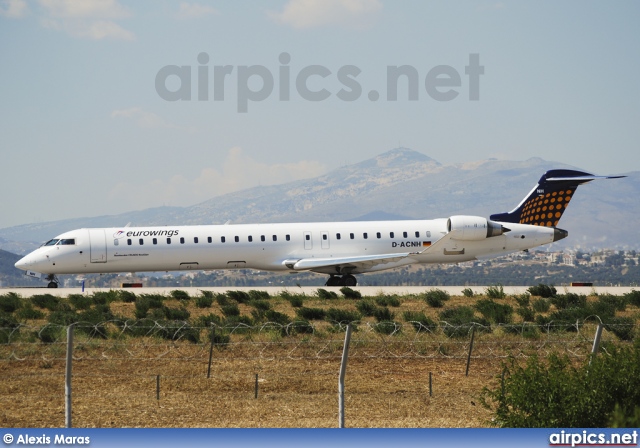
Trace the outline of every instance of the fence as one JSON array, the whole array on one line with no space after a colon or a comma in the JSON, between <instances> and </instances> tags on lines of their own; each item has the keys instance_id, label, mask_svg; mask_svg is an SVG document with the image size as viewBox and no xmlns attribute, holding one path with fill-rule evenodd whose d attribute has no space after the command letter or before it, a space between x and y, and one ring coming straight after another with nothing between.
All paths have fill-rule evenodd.
<instances>
[{"instance_id":1,"label":"fence","mask_svg":"<svg viewBox=\"0 0 640 448\"><path fill-rule=\"evenodd\" d=\"M39 327L20 325L0 329L0 369L2 381L0 392L2 426L71 426L72 405L75 426L336 426L336 420L351 426L485 426L491 416L476 403L483 387L497 385L502 371L501 360L560 352L578 360L586 359L594 349L598 327L602 333L600 347L605 352L610 345L621 343L614 332L622 334L629 328L603 327L596 318L571 325L454 325L444 322L429 326L419 322L353 322L353 334L348 345L348 369L344 355L346 323L305 323L193 327L183 322L150 321L146 325L125 321L113 321L90 324L77 323L72 328L49 324ZM73 351L66 349L72 333Z\"/></svg>"}]
</instances>

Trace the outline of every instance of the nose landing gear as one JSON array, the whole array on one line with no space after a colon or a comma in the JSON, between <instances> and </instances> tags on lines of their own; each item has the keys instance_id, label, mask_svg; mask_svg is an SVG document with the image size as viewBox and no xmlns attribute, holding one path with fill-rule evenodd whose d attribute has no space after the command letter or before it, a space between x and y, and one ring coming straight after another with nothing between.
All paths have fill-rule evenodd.
<instances>
[{"instance_id":1,"label":"nose landing gear","mask_svg":"<svg viewBox=\"0 0 640 448\"><path fill-rule=\"evenodd\" d=\"M59 282L59 281L56 275L54 274L48 274L45 279L49 282L47 286L49 288L58 288Z\"/></svg>"}]
</instances>

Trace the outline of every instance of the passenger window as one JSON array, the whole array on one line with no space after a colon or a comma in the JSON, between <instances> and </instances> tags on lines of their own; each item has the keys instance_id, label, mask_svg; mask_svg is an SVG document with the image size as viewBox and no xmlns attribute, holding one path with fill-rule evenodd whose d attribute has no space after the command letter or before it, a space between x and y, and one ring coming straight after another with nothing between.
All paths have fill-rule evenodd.
<instances>
[{"instance_id":1,"label":"passenger window","mask_svg":"<svg viewBox=\"0 0 640 448\"><path fill-rule=\"evenodd\" d=\"M207 239L208 243L212 243L212 237L209 236Z\"/></svg>"},{"instance_id":2,"label":"passenger window","mask_svg":"<svg viewBox=\"0 0 640 448\"><path fill-rule=\"evenodd\" d=\"M328 235L327 234L323 234L322 236L323 240L327 241L326 240L328 239Z\"/></svg>"},{"instance_id":3,"label":"passenger window","mask_svg":"<svg viewBox=\"0 0 640 448\"><path fill-rule=\"evenodd\" d=\"M350 233L350 239L352 239L352 241L355 237L354 233Z\"/></svg>"},{"instance_id":4,"label":"passenger window","mask_svg":"<svg viewBox=\"0 0 640 448\"><path fill-rule=\"evenodd\" d=\"M139 241L139 245L142 245L140 246L144 245L144 239L140 238Z\"/></svg>"},{"instance_id":5,"label":"passenger window","mask_svg":"<svg viewBox=\"0 0 640 448\"><path fill-rule=\"evenodd\" d=\"M224 243L225 243L226 239L225 236L221 236L221 242Z\"/></svg>"},{"instance_id":6,"label":"passenger window","mask_svg":"<svg viewBox=\"0 0 640 448\"><path fill-rule=\"evenodd\" d=\"M127 239L127 243L129 246L132 245L132 240L131 239Z\"/></svg>"},{"instance_id":7,"label":"passenger window","mask_svg":"<svg viewBox=\"0 0 640 448\"><path fill-rule=\"evenodd\" d=\"M199 238L198 237L194 237L194 243L198 244L197 243L199 242Z\"/></svg>"},{"instance_id":8,"label":"passenger window","mask_svg":"<svg viewBox=\"0 0 640 448\"><path fill-rule=\"evenodd\" d=\"M277 236L275 235L273 235L273 240L274 242L277 241Z\"/></svg>"},{"instance_id":9,"label":"passenger window","mask_svg":"<svg viewBox=\"0 0 640 448\"><path fill-rule=\"evenodd\" d=\"M394 236L394 232L390 232L390 238L392 238L393 240Z\"/></svg>"},{"instance_id":10,"label":"passenger window","mask_svg":"<svg viewBox=\"0 0 640 448\"><path fill-rule=\"evenodd\" d=\"M366 239L368 238L368 234L366 233L367 232L363 233L363 238Z\"/></svg>"},{"instance_id":11,"label":"passenger window","mask_svg":"<svg viewBox=\"0 0 640 448\"><path fill-rule=\"evenodd\" d=\"M431 233L432 232L428 231L426 233L427 238L430 238L431 237Z\"/></svg>"},{"instance_id":12,"label":"passenger window","mask_svg":"<svg viewBox=\"0 0 640 448\"><path fill-rule=\"evenodd\" d=\"M118 246L119 245L119 241L118 239L114 239L114 246Z\"/></svg>"},{"instance_id":13,"label":"passenger window","mask_svg":"<svg viewBox=\"0 0 640 448\"><path fill-rule=\"evenodd\" d=\"M403 232L403 237L406 238L408 237L408 233L406 232L407 231Z\"/></svg>"},{"instance_id":14,"label":"passenger window","mask_svg":"<svg viewBox=\"0 0 640 448\"><path fill-rule=\"evenodd\" d=\"M290 236L288 233L286 236L286 241L290 241Z\"/></svg>"},{"instance_id":15,"label":"passenger window","mask_svg":"<svg viewBox=\"0 0 640 448\"><path fill-rule=\"evenodd\" d=\"M251 235L248 236L248 241L251 242L253 241L253 239Z\"/></svg>"},{"instance_id":16,"label":"passenger window","mask_svg":"<svg viewBox=\"0 0 640 448\"><path fill-rule=\"evenodd\" d=\"M261 235L261 241L264 242L266 241L266 239L265 235Z\"/></svg>"},{"instance_id":17,"label":"passenger window","mask_svg":"<svg viewBox=\"0 0 640 448\"><path fill-rule=\"evenodd\" d=\"M185 241L184 237L180 237L180 243L183 244L185 243Z\"/></svg>"},{"instance_id":18,"label":"passenger window","mask_svg":"<svg viewBox=\"0 0 640 448\"><path fill-rule=\"evenodd\" d=\"M336 234L336 239L339 240L341 239L341 234L339 233Z\"/></svg>"},{"instance_id":19,"label":"passenger window","mask_svg":"<svg viewBox=\"0 0 640 448\"><path fill-rule=\"evenodd\" d=\"M308 242L310 239L310 235L307 234L306 236L305 234L305 238Z\"/></svg>"},{"instance_id":20,"label":"passenger window","mask_svg":"<svg viewBox=\"0 0 640 448\"><path fill-rule=\"evenodd\" d=\"M153 238L152 243L155 245L157 245L157 238Z\"/></svg>"},{"instance_id":21,"label":"passenger window","mask_svg":"<svg viewBox=\"0 0 640 448\"><path fill-rule=\"evenodd\" d=\"M235 236L234 239L236 243L239 242L239 236Z\"/></svg>"},{"instance_id":22,"label":"passenger window","mask_svg":"<svg viewBox=\"0 0 640 448\"><path fill-rule=\"evenodd\" d=\"M381 237L381 233L379 232L377 232L376 235L379 240Z\"/></svg>"},{"instance_id":23,"label":"passenger window","mask_svg":"<svg viewBox=\"0 0 640 448\"><path fill-rule=\"evenodd\" d=\"M417 231L415 233L416 238L419 238L420 237L420 233L421 232Z\"/></svg>"},{"instance_id":24,"label":"passenger window","mask_svg":"<svg viewBox=\"0 0 640 448\"><path fill-rule=\"evenodd\" d=\"M171 239L169 236L166 240L167 244L171 244Z\"/></svg>"}]
</instances>

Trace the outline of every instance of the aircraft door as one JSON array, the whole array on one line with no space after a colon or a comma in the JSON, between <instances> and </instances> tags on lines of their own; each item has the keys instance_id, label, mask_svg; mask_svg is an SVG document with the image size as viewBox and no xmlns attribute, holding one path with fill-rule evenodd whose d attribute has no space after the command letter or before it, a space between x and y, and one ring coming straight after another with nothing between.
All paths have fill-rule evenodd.
<instances>
[{"instance_id":1,"label":"aircraft door","mask_svg":"<svg viewBox=\"0 0 640 448\"><path fill-rule=\"evenodd\" d=\"M305 232L303 233L304 243L304 248L307 250L311 250L313 247L312 237L312 233L310 232Z\"/></svg>"},{"instance_id":2,"label":"aircraft door","mask_svg":"<svg viewBox=\"0 0 640 448\"><path fill-rule=\"evenodd\" d=\"M329 249L329 232L324 231L322 232L321 233L321 248L324 249Z\"/></svg>"},{"instance_id":3,"label":"aircraft door","mask_svg":"<svg viewBox=\"0 0 640 448\"><path fill-rule=\"evenodd\" d=\"M90 249L90 263L107 263L106 237L104 229L89 229Z\"/></svg>"}]
</instances>

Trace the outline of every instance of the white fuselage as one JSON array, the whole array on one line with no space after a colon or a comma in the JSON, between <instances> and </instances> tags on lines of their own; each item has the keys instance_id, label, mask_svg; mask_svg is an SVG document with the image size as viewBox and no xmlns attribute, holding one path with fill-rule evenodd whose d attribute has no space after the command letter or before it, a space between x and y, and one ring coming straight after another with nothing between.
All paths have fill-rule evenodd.
<instances>
[{"instance_id":1,"label":"white fuselage","mask_svg":"<svg viewBox=\"0 0 640 448\"><path fill-rule=\"evenodd\" d=\"M262 270L298 272L302 270L331 274L340 272L336 266L351 266L348 273L353 274L383 270L414 263L453 263L497 256L507 253L536 247L554 241L554 228L508 223L508 231L501 235L472 240L450 233L446 218L430 220L258 224L77 229L60 235L23 258L15 265L19 268L49 274L104 273L229 269L248 268ZM366 260L349 265L349 257L361 257L385 256L384 262L367 264ZM404 254L404 257L394 258L392 254ZM336 258L336 265L325 260ZM313 265L315 259L323 261ZM433 246L445 237L438 246ZM294 264L301 259L304 263Z\"/></svg>"}]
</instances>

